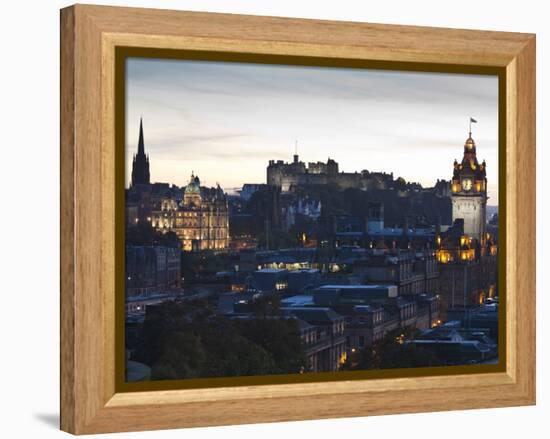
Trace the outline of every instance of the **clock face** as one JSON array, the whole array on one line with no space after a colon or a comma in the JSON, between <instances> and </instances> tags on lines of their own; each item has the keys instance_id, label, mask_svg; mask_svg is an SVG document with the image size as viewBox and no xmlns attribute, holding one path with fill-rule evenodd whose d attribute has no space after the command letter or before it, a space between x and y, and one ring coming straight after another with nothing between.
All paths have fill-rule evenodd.
<instances>
[{"instance_id":1,"label":"clock face","mask_svg":"<svg viewBox=\"0 0 550 439\"><path fill-rule=\"evenodd\" d=\"M462 181L462 186L463 190L467 191L471 190L472 186L472 180L470 179L465 179L463 180Z\"/></svg>"}]
</instances>

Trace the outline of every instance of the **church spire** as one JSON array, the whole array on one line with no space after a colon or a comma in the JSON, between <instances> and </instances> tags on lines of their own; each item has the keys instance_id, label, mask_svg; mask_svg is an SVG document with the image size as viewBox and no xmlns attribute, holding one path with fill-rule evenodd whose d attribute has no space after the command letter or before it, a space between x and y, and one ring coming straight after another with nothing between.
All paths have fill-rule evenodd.
<instances>
[{"instance_id":1,"label":"church spire","mask_svg":"<svg viewBox=\"0 0 550 439\"><path fill-rule=\"evenodd\" d=\"M143 124L141 116L140 118L140 127L139 132L138 151L138 156L141 155L145 155L144 148L144 143L143 128Z\"/></svg>"},{"instance_id":2,"label":"church spire","mask_svg":"<svg viewBox=\"0 0 550 439\"><path fill-rule=\"evenodd\" d=\"M150 179L149 160L145 153L144 139L143 130L143 122L141 117L140 119L139 137L138 144L138 151L133 160L132 167L132 186L135 186L137 184L150 184Z\"/></svg>"}]
</instances>

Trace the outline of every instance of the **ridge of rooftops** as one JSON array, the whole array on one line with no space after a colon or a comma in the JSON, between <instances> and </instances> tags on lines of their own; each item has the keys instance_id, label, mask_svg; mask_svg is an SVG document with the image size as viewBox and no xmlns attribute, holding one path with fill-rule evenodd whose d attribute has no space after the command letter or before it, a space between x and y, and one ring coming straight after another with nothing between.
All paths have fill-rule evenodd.
<instances>
[{"instance_id":1,"label":"ridge of rooftops","mask_svg":"<svg viewBox=\"0 0 550 439\"><path fill-rule=\"evenodd\" d=\"M310 273L308 274L320 273L320 269L302 268L294 270L289 270L285 268L261 268L263 269L255 270L254 273L281 273L288 272L289 275L292 274L294 275L302 273Z\"/></svg>"},{"instance_id":2,"label":"ridge of rooftops","mask_svg":"<svg viewBox=\"0 0 550 439\"><path fill-rule=\"evenodd\" d=\"M182 297L184 295L177 293L156 293L148 295L146 294L132 296L125 298L125 302L127 303L131 302L144 301L157 300L161 299L174 298Z\"/></svg>"},{"instance_id":3,"label":"ridge of rooftops","mask_svg":"<svg viewBox=\"0 0 550 439\"><path fill-rule=\"evenodd\" d=\"M394 286L394 284L378 284L356 285L332 285L324 285L320 286L315 290L331 290L335 289L346 290L353 290L362 289L360 290L369 289L383 289Z\"/></svg>"},{"instance_id":4,"label":"ridge of rooftops","mask_svg":"<svg viewBox=\"0 0 550 439\"><path fill-rule=\"evenodd\" d=\"M342 320L345 318L337 313L329 307L325 307L319 306L310 307L304 306L305 307L298 306L296 307L281 307L281 311L285 314L289 314L294 315L300 319L307 321L305 322L320 321L333 321Z\"/></svg>"},{"instance_id":5,"label":"ridge of rooftops","mask_svg":"<svg viewBox=\"0 0 550 439\"><path fill-rule=\"evenodd\" d=\"M289 271L287 269L271 268L263 268L259 270L254 271L256 272L254 273L280 273Z\"/></svg>"},{"instance_id":6,"label":"ridge of rooftops","mask_svg":"<svg viewBox=\"0 0 550 439\"><path fill-rule=\"evenodd\" d=\"M412 229L410 228L404 232L403 228L385 228L378 230L371 230L367 232L361 231L348 231L336 232L336 236L362 236L364 235L375 236L435 236L435 230L430 228L422 228Z\"/></svg>"}]
</instances>

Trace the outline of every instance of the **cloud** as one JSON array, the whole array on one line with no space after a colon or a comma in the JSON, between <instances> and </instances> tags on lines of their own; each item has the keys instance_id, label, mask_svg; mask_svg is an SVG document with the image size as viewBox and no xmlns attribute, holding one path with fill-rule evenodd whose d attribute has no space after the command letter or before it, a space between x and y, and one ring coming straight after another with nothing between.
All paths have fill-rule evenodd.
<instances>
[{"instance_id":1,"label":"cloud","mask_svg":"<svg viewBox=\"0 0 550 439\"><path fill-rule=\"evenodd\" d=\"M470 115L480 120L473 130L480 158L488 160L490 184L497 181L498 109L498 78L493 76L446 74L230 63L141 59L129 59L127 66L127 136L128 154L132 154L137 144L139 117L144 116L146 146L159 181L174 177L181 167L192 167L206 179L234 185L265 180L265 167L269 159L290 159L297 139L301 158L306 161L326 160L329 155L338 161L343 169L350 172L363 169L393 171L414 181L434 181L438 178L450 178L452 161L461 157Z\"/></svg>"}]
</instances>

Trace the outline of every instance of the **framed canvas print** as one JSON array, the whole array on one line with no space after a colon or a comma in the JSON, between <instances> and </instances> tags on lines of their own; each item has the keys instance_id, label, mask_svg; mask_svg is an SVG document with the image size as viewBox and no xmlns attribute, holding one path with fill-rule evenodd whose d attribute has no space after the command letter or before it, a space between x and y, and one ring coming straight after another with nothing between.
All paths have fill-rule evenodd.
<instances>
[{"instance_id":1,"label":"framed canvas print","mask_svg":"<svg viewBox=\"0 0 550 439\"><path fill-rule=\"evenodd\" d=\"M61 10L61 428L75 434L521 405L535 403L535 36L523 34L78 5Z\"/></svg>"}]
</instances>

